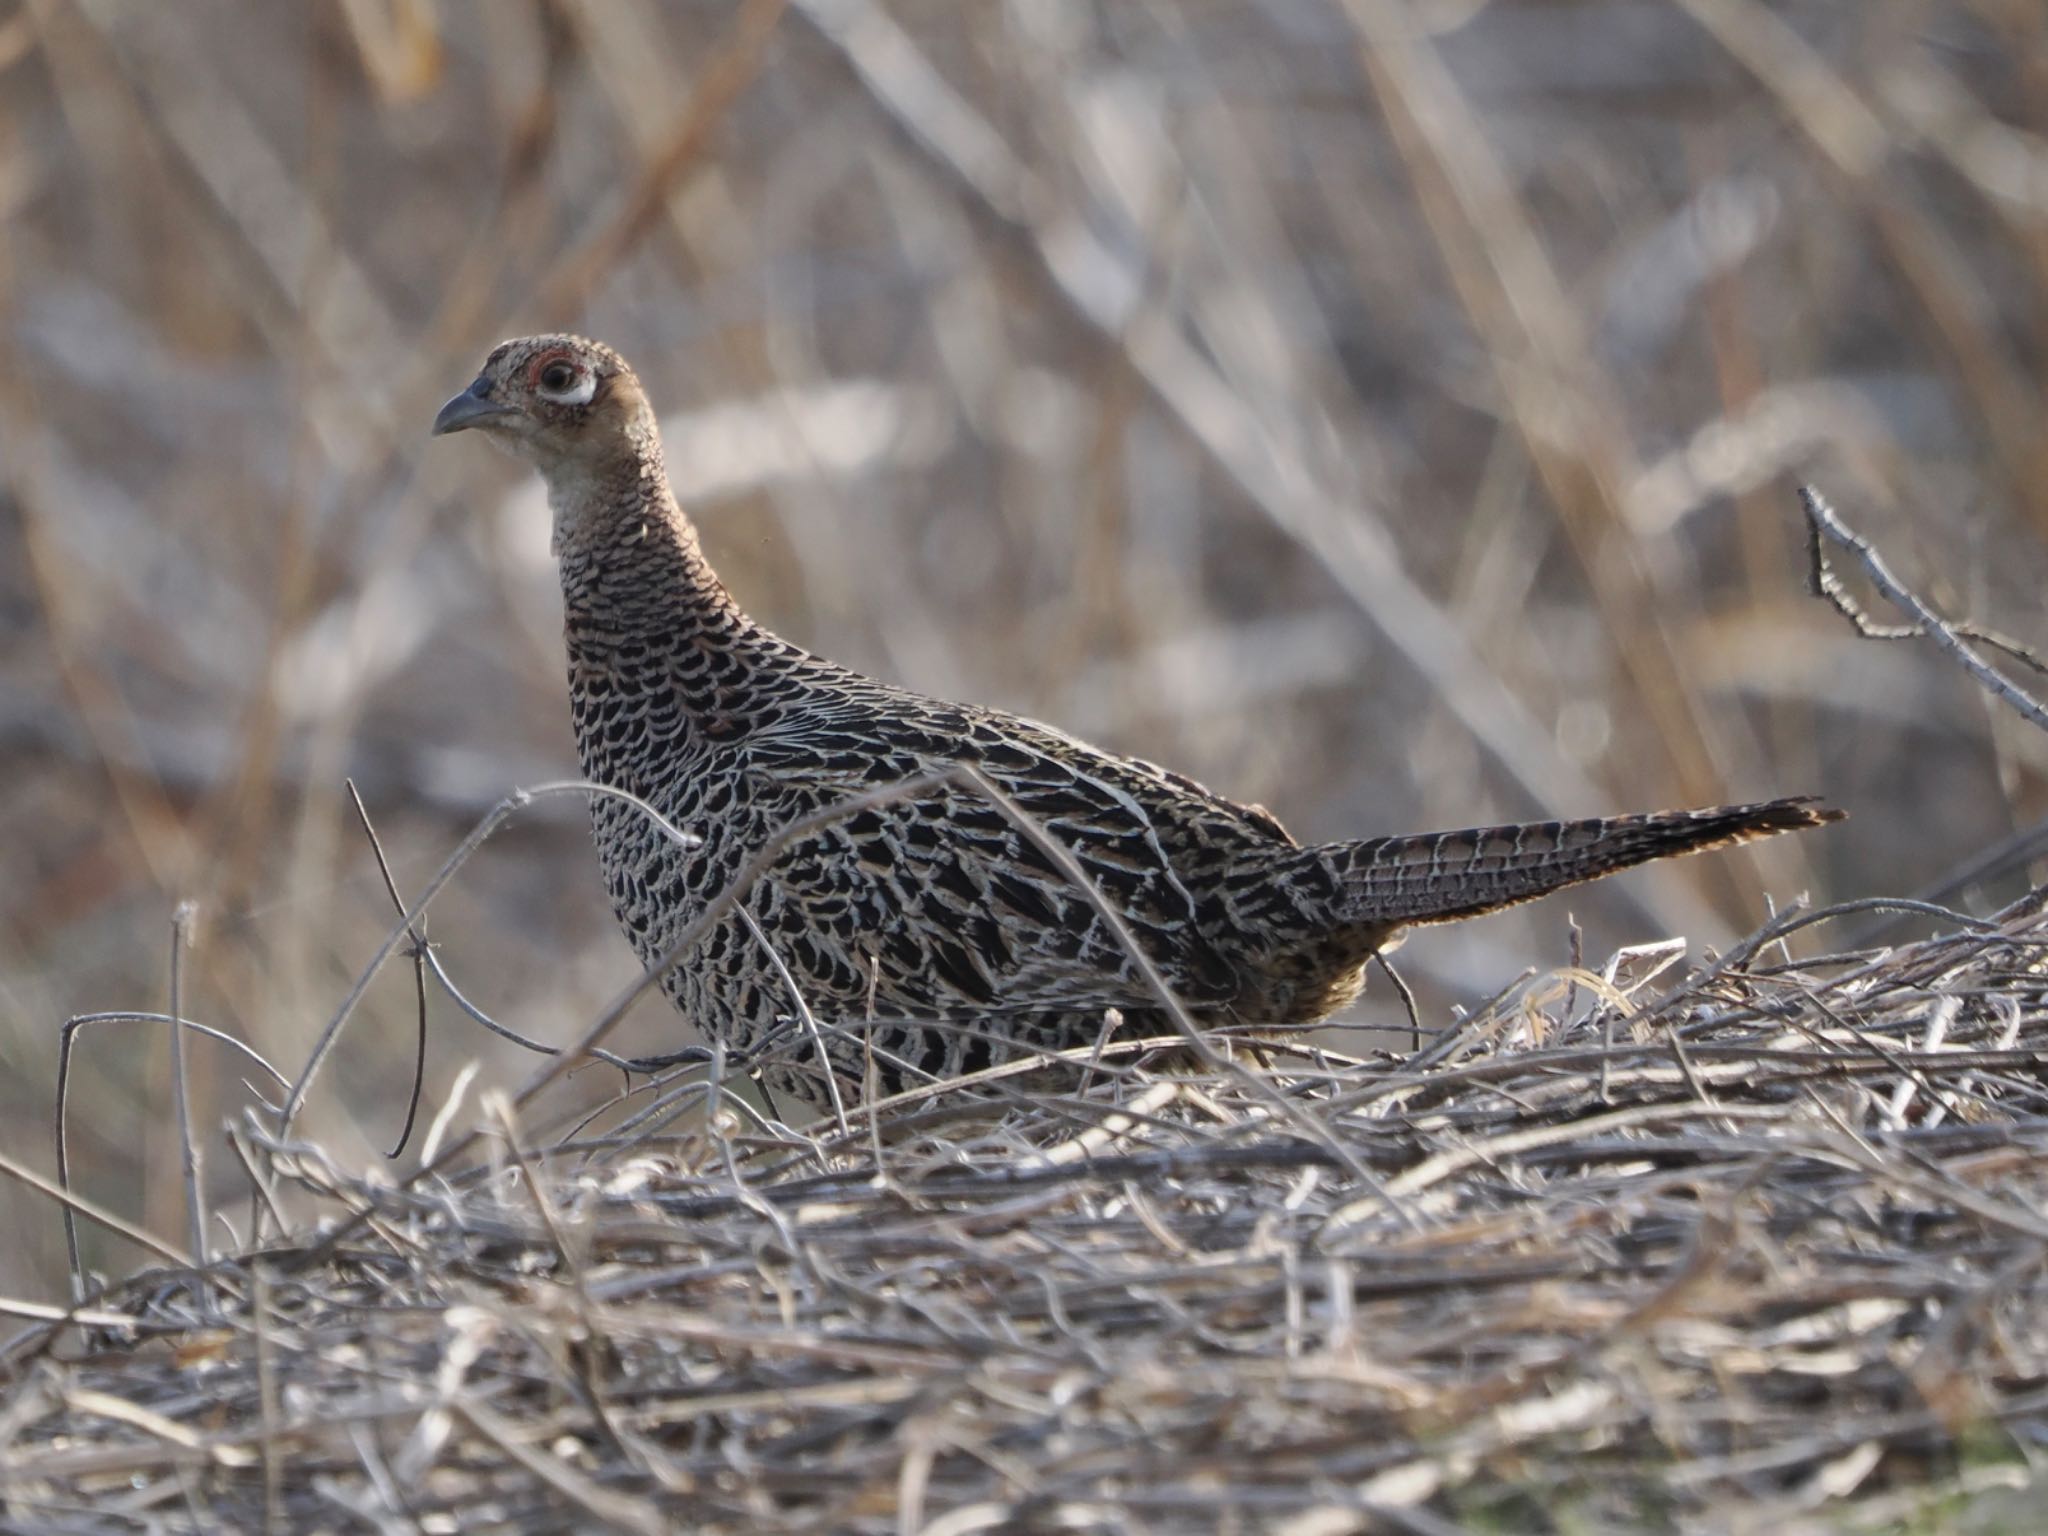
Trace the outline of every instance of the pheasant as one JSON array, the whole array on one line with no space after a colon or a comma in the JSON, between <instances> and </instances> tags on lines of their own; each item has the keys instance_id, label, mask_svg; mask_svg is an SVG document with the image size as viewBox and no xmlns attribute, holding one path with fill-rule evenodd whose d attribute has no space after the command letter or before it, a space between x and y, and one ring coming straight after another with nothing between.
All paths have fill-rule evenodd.
<instances>
[{"instance_id":1,"label":"pheasant","mask_svg":"<svg viewBox=\"0 0 2048 1536\"><path fill-rule=\"evenodd\" d=\"M666 972L668 996L704 1033L753 1062L767 1089L815 1107L839 1096L857 1101L870 1077L888 1092L1033 1053L1095 1044L1110 1024L1154 1034L1170 1026L1130 940L1197 1023L1285 1027L1324 1019L1360 994L1368 961L1410 927L1472 917L1651 860L1819 825L1841 815L1806 798L1643 815L1538 823L1300 846L1271 815L1140 759L1109 754L1040 722L893 687L808 653L749 619L713 571L668 482L655 415L635 373L615 350L573 335L544 335L504 342L434 420L434 435L474 429L532 464L545 478L561 579L574 729L587 777L640 798L697 841L686 848L621 798L593 797L593 836L612 906L639 957L653 965L750 865L765 866ZM830 809L864 795L868 803L835 819Z\"/></svg>"}]
</instances>

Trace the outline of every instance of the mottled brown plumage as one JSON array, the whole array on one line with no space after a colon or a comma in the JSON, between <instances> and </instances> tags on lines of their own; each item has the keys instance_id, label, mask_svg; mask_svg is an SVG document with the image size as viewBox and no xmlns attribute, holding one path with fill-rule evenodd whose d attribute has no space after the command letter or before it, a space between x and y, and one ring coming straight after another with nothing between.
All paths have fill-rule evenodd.
<instances>
[{"instance_id":1,"label":"mottled brown plumage","mask_svg":"<svg viewBox=\"0 0 2048 1536\"><path fill-rule=\"evenodd\" d=\"M1819 824L1836 816L1806 800L1299 846L1273 817L1148 763L1105 753L1041 723L896 689L809 654L750 621L712 571L668 484L654 415L636 377L615 351L574 336L538 336L497 347L470 389L442 408L435 433L480 427L546 477L563 586L573 719L586 775L642 798L703 843L684 851L627 803L600 797L591 809L596 846L613 905L637 953L652 963L781 827L858 793L962 765L974 767L1071 851L1196 1019L1278 1025L1320 1020L1357 996L1369 958L1407 927L1476 915L1652 859ZM798 1008L789 981L824 1026L845 1097L858 1095L870 1045L884 1087L960 1074L1029 1048L1092 1044L1112 1007L1136 1030L1161 1029L1153 997L1091 901L983 795L949 782L848 816L790 843L744 898L760 936L735 912L713 926L666 978L675 1005L707 1034L743 1051L786 1031ZM813 1044L797 1038L764 1069L769 1087L816 1104L826 1094Z\"/></svg>"}]
</instances>

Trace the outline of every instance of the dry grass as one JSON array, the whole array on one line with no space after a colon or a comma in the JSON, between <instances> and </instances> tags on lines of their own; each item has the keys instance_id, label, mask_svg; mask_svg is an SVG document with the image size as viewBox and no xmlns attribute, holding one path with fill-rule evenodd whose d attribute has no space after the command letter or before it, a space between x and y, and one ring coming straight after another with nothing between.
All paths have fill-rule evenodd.
<instances>
[{"instance_id":1,"label":"dry grass","mask_svg":"<svg viewBox=\"0 0 2048 1536\"><path fill-rule=\"evenodd\" d=\"M201 1270L149 1270L90 1299L91 1329L36 1327L11 1345L0 1471L13 1528L48 1530L878 1531L2013 1530L2043 1495L2036 1466L2048 1429L2048 919L2034 902L1940 938L1791 964L1780 941L1800 928L1835 934L1869 913L1794 914L1664 991L1672 949L1530 980L1408 1055L1359 1061L1287 1047L1257 1071L1317 1133L1311 1138L1233 1072L1177 1071L1131 1052L1077 1092L918 1096L857 1117L848 1134L794 1135L702 1081L628 1136L581 1127L559 1141L488 1106L486 1151L472 1164L396 1183L245 1127L267 1210L291 1210L289 1225ZM722 1107L688 1131L671 1123L709 1097Z\"/></svg>"}]
</instances>

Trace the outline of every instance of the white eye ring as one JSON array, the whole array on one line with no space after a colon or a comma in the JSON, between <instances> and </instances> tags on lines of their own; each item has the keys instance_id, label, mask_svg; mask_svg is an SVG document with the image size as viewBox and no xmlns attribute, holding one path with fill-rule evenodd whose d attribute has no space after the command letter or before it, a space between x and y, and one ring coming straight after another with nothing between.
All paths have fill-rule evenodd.
<instances>
[{"instance_id":1,"label":"white eye ring","mask_svg":"<svg viewBox=\"0 0 2048 1536\"><path fill-rule=\"evenodd\" d=\"M536 393L550 402L568 405L587 405L594 397L597 385L596 375L588 368L563 362L548 363L541 371L542 378L557 368L566 367L573 368L572 381L565 388L553 389L537 380L535 385Z\"/></svg>"}]
</instances>

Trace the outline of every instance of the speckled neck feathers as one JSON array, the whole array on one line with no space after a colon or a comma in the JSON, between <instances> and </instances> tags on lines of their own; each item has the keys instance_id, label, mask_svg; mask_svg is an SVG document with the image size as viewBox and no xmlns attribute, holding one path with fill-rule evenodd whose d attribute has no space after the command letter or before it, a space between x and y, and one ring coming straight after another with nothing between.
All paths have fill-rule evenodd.
<instances>
[{"instance_id":1,"label":"speckled neck feathers","mask_svg":"<svg viewBox=\"0 0 2048 1536\"><path fill-rule=\"evenodd\" d=\"M570 629L612 633L637 623L669 628L680 617L697 617L714 626L744 626L747 621L704 557L697 531L671 493L657 429L650 421L642 423L609 453L551 468L548 478L549 503L554 518L553 549L559 564Z\"/></svg>"},{"instance_id":2,"label":"speckled neck feathers","mask_svg":"<svg viewBox=\"0 0 2048 1536\"><path fill-rule=\"evenodd\" d=\"M572 476L550 479L550 496L563 592L570 688L584 770L593 777L643 794L666 764L680 763L687 747L703 734L728 735L748 712L733 684L779 646L745 615L706 561L696 529L670 492L658 439L651 422L619 452Z\"/></svg>"}]
</instances>

